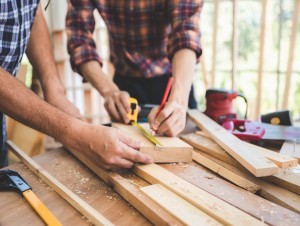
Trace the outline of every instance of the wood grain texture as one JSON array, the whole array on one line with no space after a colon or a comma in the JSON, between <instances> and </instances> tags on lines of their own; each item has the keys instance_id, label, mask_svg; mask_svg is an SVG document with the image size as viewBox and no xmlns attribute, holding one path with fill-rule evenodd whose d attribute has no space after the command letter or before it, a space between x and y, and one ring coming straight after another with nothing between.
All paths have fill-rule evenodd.
<instances>
[{"instance_id":1,"label":"wood grain texture","mask_svg":"<svg viewBox=\"0 0 300 226\"><path fill-rule=\"evenodd\" d=\"M245 170L241 170L240 168L237 168L221 161L208 156L204 154L207 157L226 168L227 169L245 178L260 187L258 194L263 197L277 204L287 208L293 211L300 213L300 196L296 194L274 184L263 180L261 178L257 178Z\"/></svg>"},{"instance_id":2,"label":"wood grain texture","mask_svg":"<svg viewBox=\"0 0 300 226\"><path fill-rule=\"evenodd\" d=\"M218 175L198 164L193 162L189 164L175 164L177 165L166 164L160 165L165 169L169 171L192 184L202 189L232 205L266 223L270 225L281 225L298 226L300 221L300 215L295 212L285 208L266 199L255 194L249 192L229 182L218 177Z\"/></svg>"},{"instance_id":3,"label":"wood grain texture","mask_svg":"<svg viewBox=\"0 0 300 226\"><path fill-rule=\"evenodd\" d=\"M154 162L159 163L185 162L192 162L192 156L193 148L189 145L183 141L176 137L155 136L159 142L163 144L163 147L156 146L141 134L138 129L133 126L117 123L113 123L113 127L117 128L121 130L129 136L130 136L134 139L139 141L143 143L143 146L140 148L140 152L147 154L153 157ZM148 131L150 132L149 125L148 123L139 124L144 127Z\"/></svg>"},{"instance_id":4,"label":"wood grain texture","mask_svg":"<svg viewBox=\"0 0 300 226\"><path fill-rule=\"evenodd\" d=\"M133 206L137 209L148 219L155 225L174 225L178 224L178 221L161 208L154 202L142 193L136 185L130 181L124 178L117 173L113 172L108 172L104 170L97 166L86 157L79 152L74 150L69 150L72 154L88 167L91 170L103 180L108 184L112 185L116 192L117 192L127 201Z\"/></svg>"},{"instance_id":5,"label":"wood grain texture","mask_svg":"<svg viewBox=\"0 0 300 226\"><path fill-rule=\"evenodd\" d=\"M233 172L218 164L201 154L200 152L194 151L193 156L193 160L211 170L226 179L250 192L255 193L260 189L260 187L245 178L244 178Z\"/></svg>"},{"instance_id":6,"label":"wood grain texture","mask_svg":"<svg viewBox=\"0 0 300 226\"><path fill-rule=\"evenodd\" d=\"M155 164L151 164L149 165L134 165L133 171L138 175L146 180L152 184L161 184L187 201L208 214L223 224L238 225L257 225L261 223L260 221L235 207L201 189L173 174L159 166Z\"/></svg>"},{"instance_id":7,"label":"wood grain texture","mask_svg":"<svg viewBox=\"0 0 300 226\"><path fill-rule=\"evenodd\" d=\"M186 134L181 136L181 139L188 143L194 147L203 151L204 151L213 156L213 154L219 155L222 157L222 161L226 162L232 165L236 165L236 161L231 161L233 160L231 156L225 152L223 148L222 148L215 142L206 134L202 132L196 132L196 134ZM246 142L244 142L244 145L254 151L259 153L277 165L278 167L286 169L289 168L294 167L298 165L297 159L291 157L287 155L275 152ZM218 158L218 156L215 157Z\"/></svg>"},{"instance_id":8,"label":"wood grain texture","mask_svg":"<svg viewBox=\"0 0 300 226\"><path fill-rule=\"evenodd\" d=\"M223 148L222 148L215 142L211 139L207 137L207 135L203 136L198 134L190 133L180 137L190 144L195 148L221 161L238 168L244 170L244 167L240 164L228 154L227 154ZM261 178L264 180L270 181L277 184L281 187L293 192L299 195L300 174L294 173L287 169L279 169L278 173L272 176ZM277 157L279 161L283 164L289 165L291 158L285 155L279 154L273 151L265 149L269 152L269 157L273 158ZM284 161L289 160L286 162ZM260 151L262 150L257 150Z\"/></svg>"},{"instance_id":9,"label":"wood grain texture","mask_svg":"<svg viewBox=\"0 0 300 226\"><path fill-rule=\"evenodd\" d=\"M42 168L33 160L21 150L12 142L8 140L7 144L9 148L14 154L18 156L23 163L29 168L39 177L51 187L68 202L75 208L90 220L93 224L98 225L114 225L102 215L89 205L85 201L81 199L65 186L50 174Z\"/></svg>"},{"instance_id":10,"label":"wood grain texture","mask_svg":"<svg viewBox=\"0 0 300 226\"><path fill-rule=\"evenodd\" d=\"M276 174L278 171L278 167L272 162L259 153L253 156L253 150L244 144L244 142L240 140L232 134L227 131L226 129L219 125L211 119L206 116L198 110L189 110L188 114L192 121L205 132L209 134L213 140L217 143L227 152L239 162L253 174L257 177L268 176Z\"/></svg>"},{"instance_id":11,"label":"wood grain texture","mask_svg":"<svg viewBox=\"0 0 300 226\"><path fill-rule=\"evenodd\" d=\"M298 160L298 163L300 163L300 145L299 143L295 143L287 141L285 142L284 142L280 150L280 153L283 154L287 155Z\"/></svg>"},{"instance_id":12,"label":"wood grain texture","mask_svg":"<svg viewBox=\"0 0 300 226\"><path fill-rule=\"evenodd\" d=\"M208 215L191 204L169 190L158 184L147 186L141 188L141 191L157 203L163 208L175 217L184 225L223 225Z\"/></svg>"}]
</instances>

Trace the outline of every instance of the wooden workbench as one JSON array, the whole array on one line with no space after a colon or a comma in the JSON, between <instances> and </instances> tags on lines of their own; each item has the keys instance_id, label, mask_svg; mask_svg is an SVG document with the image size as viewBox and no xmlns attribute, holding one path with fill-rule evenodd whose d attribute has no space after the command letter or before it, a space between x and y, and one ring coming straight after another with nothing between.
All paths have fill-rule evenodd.
<instances>
[{"instance_id":1,"label":"wooden workbench","mask_svg":"<svg viewBox=\"0 0 300 226\"><path fill-rule=\"evenodd\" d=\"M117 225L147 225L151 224L148 220L103 182L94 174L67 151L62 147L47 152L34 158L40 165L93 207L97 210L113 223ZM299 225L300 219L300 215L242 189L220 178L213 173L195 163L188 164L164 164L162 166L180 177L237 207L265 222L275 225ZM35 193L64 225L89 225L90 223L77 211L48 186L34 175L28 168L21 163L17 163L7 168L19 172L32 188ZM13 192L0 192L0 226L19 225L43 225L43 222L35 212L21 195ZM145 185L148 184L129 171L122 171L121 175L136 184Z\"/></svg>"}]
</instances>

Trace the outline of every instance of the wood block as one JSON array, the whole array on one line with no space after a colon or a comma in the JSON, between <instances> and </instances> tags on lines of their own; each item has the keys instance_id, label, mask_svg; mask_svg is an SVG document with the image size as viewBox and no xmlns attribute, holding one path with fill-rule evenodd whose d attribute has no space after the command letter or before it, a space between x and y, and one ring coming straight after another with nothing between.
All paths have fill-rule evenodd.
<instances>
[{"instance_id":1,"label":"wood block","mask_svg":"<svg viewBox=\"0 0 300 226\"><path fill-rule=\"evenodd\" d=\"M248 170L257 177L268 176L278 173L278 169L277 165L265 157L260 153L253 151L252 148L247 145L242 141L229 132L224 128L202 113L198 110L189 110L188 114L191 119L198 127L211 136L211 138L240 163ZM253 153L257 153L254 155Z\"/></svg>"},{"instance_id":2,"label":"wood block","mask_svg":"<svg viewBox=\"0 0 300 226\"><path fill-rule=\"evenodd\" d=\"M156 136L156 138L159 142L163 144L163 147L156 146L150 141L136 128L134 126L117 123L113 123L113 127L117 128L123 131L127 135L143 143L143 145L140 149L141 152L150 155L156 163L161 163L184 162L191 162L192 160L193 147L181 140L177 137ZM149 125L148 123L141 123L140 125L144 127L146 131L150 132Z\"/></svg>"},{"instance_id":3,"label":"wood block","mask_svg":"<svg viewBox=\"0 0 300 226\"><path fill-rule=\"evenodd\" d=\"M169 190L158 184L147 186L141 188L141 191L157 203L163 208L175 217L184 225L223 225L208 215L191 204Z\"/></svg>"}]
</instances>

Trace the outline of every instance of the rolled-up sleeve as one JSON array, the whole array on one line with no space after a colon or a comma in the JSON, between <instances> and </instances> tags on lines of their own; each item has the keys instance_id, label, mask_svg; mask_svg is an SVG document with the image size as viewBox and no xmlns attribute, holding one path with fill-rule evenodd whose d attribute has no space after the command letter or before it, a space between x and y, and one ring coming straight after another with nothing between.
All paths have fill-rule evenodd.
<instances>
[{"instance_id":1,"label":"rolled-up sleeve","mask_svg":"<svg viewBox=\"0 0 300 226\"><path fill-rule=\"evenodd\" d=\"M168 38L168 58L172 61L173 56L178 50L186 48L193 50L196 54L197 59L199 59L202 53L202 50L200 42L200 35L201 37L200 28L200 15L202 8L203 4L203 0L174 0L169 2L169 9L170 15L169 15L171 23L171 31Z\"/></svg>"},{"instance_id":2,"label":"rolled-up sleeve","mask_svg":"<svg viewBox=\"0 0 300 226\"><path fill-rule=\"evenodd\" d=\"M97 61L102 67L102 61L97 53L96 49L96 45L93 39L93 33L95 26L95 21L93 13L94 7L90 0L68 0L68 10L66 18L66 28L68 40L67 45L70 58L71 65L73 70L79 72L79 65L89 61Z\"/></svg>"}]
</instances>

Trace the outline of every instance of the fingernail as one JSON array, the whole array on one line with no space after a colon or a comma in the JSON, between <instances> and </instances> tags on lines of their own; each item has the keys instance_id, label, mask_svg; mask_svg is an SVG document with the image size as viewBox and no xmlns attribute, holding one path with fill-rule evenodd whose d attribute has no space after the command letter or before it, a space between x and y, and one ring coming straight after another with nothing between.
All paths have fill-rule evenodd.
<instances>
[{"instance_id":1,"label":"fingernail","mask_svg":"<svg viewBox=\"0 0 300 226\"><path fill-rule=\"evenodd\" d=\"M158 124L157 123L153 123L152 126L153 129L156 130L158 129Z\"/></svg>"}]
</instances>

